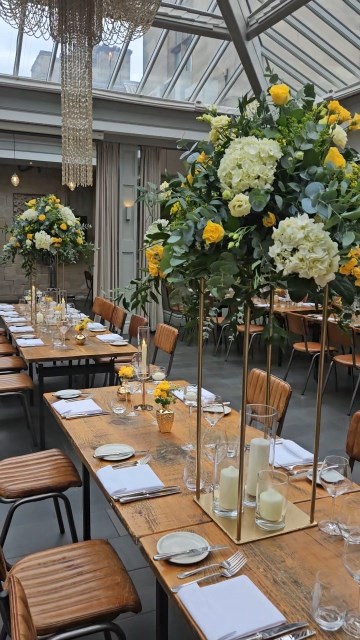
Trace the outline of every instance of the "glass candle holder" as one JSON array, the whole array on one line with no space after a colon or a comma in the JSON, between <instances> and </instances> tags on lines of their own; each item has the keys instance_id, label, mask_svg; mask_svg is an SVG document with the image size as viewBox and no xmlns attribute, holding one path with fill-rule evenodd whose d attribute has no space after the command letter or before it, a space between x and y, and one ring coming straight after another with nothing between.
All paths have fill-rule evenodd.
<instances>
[{"instance_id":1,"label":"glass candle holder","mask_svg":"<svg viewBox=\"0 0 360 640\"><path fill-rule=\"evenodd\" d=\"M231 518L236 518L238 511L238 494L239 472L239 441L219 443L215 447L214 469L213 490L213 511L219 516Z\"/></svg>"},{"instance_id":2,"label":"glass candle holder","mask_svg":"<svg viewBox=\"0 0 360 640\"><path fill-rule=\"evenodd\" d=\"M288 481L288 476L282 472L270 470L263 470L258 472L258 478L256 500L256 508L255 523L261 528L270 531L276 531L285 528L285 521L287 505Z\"/></svg>"},{"instance_id":3,"label":"glass candle holder","mask_svg":"<svg viewBox=\"0 0 360 640\"><path fill-rule=\"evenodd\" d=\"M261 404L249 404L246 408L246 425L257 430L258 435L254 436L247 447L248 451L247 470L245 482L245 492L244 501L245 505L250 507L255 508L256 504L256 491L259 471L269 469L269 466L273 464L274 454L274 449L277 420L277 410L270 406Z\"/></svg>"}]
</instances>

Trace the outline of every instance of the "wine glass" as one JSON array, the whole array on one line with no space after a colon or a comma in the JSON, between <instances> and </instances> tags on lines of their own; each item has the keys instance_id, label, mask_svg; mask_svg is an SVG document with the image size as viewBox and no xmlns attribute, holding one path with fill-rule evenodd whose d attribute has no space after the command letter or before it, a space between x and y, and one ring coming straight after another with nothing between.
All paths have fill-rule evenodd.
<instances>
[{"instance_id":1,"label":"wine glass","mask_svg":"<svg viewBox=\"0 0 360 640\"><path fill-rule=\"evenodd\" d=\"M183 395L184 403L188 408L189 412L188 419L188 435L187 440L181 448L186 451L194 449L196 441L196 428L194 422L193 413L193 409L197 407L197 385L190 384L184 387L183 391Z\"/></svg>"},{"instance_id":2,"label":"wine glass","mask_svg":"<svg viewBox=\"0 0 360 640\"><path fill-rule=\"evenodd\" d=\"M321 521L318 523L319 529L328 535L342 535L341 529L335 519L335 501L337 496L346 493L349 489L351 485L351 474L348 460L345 457L331 455L326 457L319 471L319 480L324 489L327 491L332 498L332 507L330 520Z\"/></svg>"},{"instance_id":3,"label":"wine glass","mask_svg":"<svg viewBox=\"0 0 360 640\"><path fill-rule=\"evenodd\" d=\"M360 529L357 529L352 531L345 542L344 548L343 559L344 565L347 571L359 586L359 593L358 608L348 611L345 617L343 628L349 635L360 639Z\"/></svg>"},{"instance_id":4,"label":"wine glass","mask_svg":"<svg viewBox=\"0 0 360 640\"><path fill-rule=\"evenodd\" d=\"M129 413L125 414L129 417L134 417L137 415L135 411L134 412L132 396L140 391L141 385L140 381L136 380L132 379L134 380L128 379L130 380L127 380L124 386L129 393L130 395L130 401L131 407Z\"/></svg>"},{"instance_id":5,"label":"wine glass","mask_svg":"<svg viewBox=\"0 0 360 640\"><path fill-rule=\"evenodd\" d=\"M211 428L214 428L220 419L224 416L225 412L225 408L221 396L215 395L208 399L202 400L202 414L205 419L209 424Z\"/></svg>"},{"instance_id":6,"label":"wine glass","mask_svg":"<svg viewBox=\"0 0 360 640\"><path fill-rule=\"evenodd\" d=\"M65 317L59 321L59 332L61 336L62 340L62 343L60 348L64 350L68 349L67 345L65 344L65 340L67 332L71 326L68 317Z\"/></svg>"}]
</instances>

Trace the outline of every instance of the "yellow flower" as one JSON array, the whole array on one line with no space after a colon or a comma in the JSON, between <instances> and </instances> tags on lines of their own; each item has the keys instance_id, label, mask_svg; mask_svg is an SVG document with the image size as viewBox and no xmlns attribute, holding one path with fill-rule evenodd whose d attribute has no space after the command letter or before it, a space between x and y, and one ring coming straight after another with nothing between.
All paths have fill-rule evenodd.
<instances>
[{"instance_id":1,"label":"yellow flower","mask_svg":"<svg viewBox=\"0 0 360 640\"><path fill-rule=\"evenodd\" d=\"M216 243L221 241L225 234L225 232L221 224L215 223L211 221L208 221L203 231L203 240L208 244Z\"/></svg>"},{"instance_id":2,"label":"yellow flower","mask_svg":"<svg viewBox=\"0 0 360 640\"><path fill-rule=\"evenodd\" d=\"M360 257L360 246L357 246L350 250L348 254L348 257L352 258L356 258L359 259Z\"/></svg>"},{"instance_id":3,"label":"yellow flower","mask_svg":"<svg viewBox=\"0 0 360 640\"><path fill-rule=\"evenodd\" d=\"M60 229L66 231L67 229L68 228L66 223L61 223L60 225Z\"/></svg>"},{"instance_id":4,"label":"yellow flower","mask_svg":"<svg viewBox=\"0 0 360 640\"><path fill-rule=\"evenodd\" d=\"M357 266L358 262L355 258L351 258L348 262L340 266L339 271L342 275L350 275L355 267Z\"/></svg>"},{"instance_id":5,"label":"yellow flower","mask_svg":"<svg viewBox=\"0 0 360 640\"><path fill-rule=\"evenodd\" d=\"M80 331L80 325L78 324L76 324L74 328L76 332L77 331Z\"/></svg>"},{"instance_id":6,"label":"yellow flower","mask_svg":"<svg viewBox=\"0 0 360 640\"><path fill-rule=\"evenodd\" d=\"M206 164L207 163L209 159L205 152L204 151L200 153L196 160L196 163L202 164Z\"/></svg>"},{"instance_id":7,"label":"yellow flower","mask_svg":"<svg viewBox=\"0 0 360 640\"><path fill-rule=\"evenodd\" d=\"M62 239L58 237L53 237L55 238L51 238L51 244L58 244L62 243Z\"/></svg>"},{"instance_id":8,"label":"yellow flower","mask_svg":"<svg viewBox=\"0 0 360 640\"><path fill-rule=\"evenodd\" d=\"M269 87L269 93L275 105L281 106L286 104L290 99L290 89L287 85L283 84L277 84Z\"/></svg>"},{"instance_id":9,"label":"yellow flower","mask_svg":"<svg viewBox=\"0 0 360 640\"><path fill-rule=\"evenodd\" d=\"M27 239L32 240L33 238L33 234L31 233L27 233Z\"/></svg>"},{"instance_id":10,"label":"yellow flower","mask_svg":"<svg viewBox=\"0 0 360 640\"><path fill-rule=\"evenodd\" d=\"M358 280L360 280L360 267L356 266L352 271L352 275ZM358 284L357 286L359 286Z\"/></svg>"},{"instance_id":11,"label":"yellow flower","mask_svg":"<svg viewBox=\"0 0 360 640\"><path fill-rule=\"evenodd\" d=\"M267 212L267 214L263 217L262 222L263 226L266 227L273 227L276 222L276 218L275 214L271 212Z\"/></svg>"},{"instance_id":12,"label":"yellow flower","mask_svg":"<svg viewBox=\"0 0 360 640\"><path fill-rule=\"evenodd\" d=\"M328 152L325 158L324 163L326 165L330 163L331 163L337 168L342 168L346 166L346 161L344 157L339 151L336 147L330 147Z\"/></svg>"},{"instance_id":13,"label":"yellow flower","mask_svg":"<svg viewBox=\"0 0 360 640\"><path fill-rule=\"evenodd\" d=\"M80 237L79 236L76 240L76 241L78 245L82 245L83 243L83 239Z\"/></svg>"},{"instance_id":14,"label":"yellow flower","mask_svg":"<svg viewBox=\"0 0 360 640\"><path fill-rule=\"evenodd\" d=\"M163 255L164 249L162 245L155 245L146 249L146 256L148 263L148 269L150 274L154 277L158 276L163 277L163 274L160 272L159 265Z\"/></svg>"},{"instance_id":15,"label":"yellow flower","mask_svg":"<svg viewBox=\"0 0 360 640\"><path fill-rule=\"evenodd\" d=\"M349 128L349 130L360 130L360 113L355 113L351 121Z\"/></svg>"},{"instance_id":16,"label":"yellow flower","mask_svg":"<svg viewBox=\"0 0 360 640\"><path fill-rule=\"evenodd\" d=\"M58 205L60 203L60 199L56 198L55 197L55 201Z\"/></svg>"},{"instance_id":17,"label":"yellow flower","mask_svg":"<svg viewBox=\"0 0 360 640\"><path fill-rule=\"evenodd\" d=\"M167 381L163 381L159 383L156 388L161 391L165 392L169 392L171 389L171 384Z\"/></svg>"},{"instance_id":18,"label":"yellow flower","mask_svg":"<svg viewBox=\"0 0 360 640\"><path fill-rule=\"evenodd\" d=\"M179 202L175 202L170 209L170 213L171 215L175 215L181 211L181 206Z\"/></svg>"},{"instance_id":19,"label":"yellow flower","mask_svg":"<svg viewBox=\"0 0 360 640\"><path fill-rule=\"evenodd\" d=\"M331 121L330 122L331 115L328 120L328 124L332 124L337 121L342 122L346 121L351 120L351 114L348 110L341 106L338 100L333 100L328 102L328 109L331 114L336 114L336 119Z\"/></svg>"},{"instance_id":20,"label":"yellow flower","mask_svg":"<svg viewBox=\"0 0 360 640\"><path fill-rule=\"evenodd\" d=\"M37 200L36 199L32 199L27 202L26 203L27 206L32 207L36 205Z\"/></svg>"},{"instance_id":21,"label":"yellow flower","mask_svg":"<svg viewBox=\"0 0 360 640\"><path fill-rule=\"evenodd\" d=\"M193 180L194 178L192 174L190 173L188 173L186 177L187 182L191 185L193 184Z\"/></svg>"},{"instance_id":22,"label":"yellow flower","mask_svg":"<svg viewBox=\"0 0 360 640\"><path fill-rule=\"evenodd\" d=\"M40 214L38 217L38 218L40 221L44 221L46 218L47 217L43 214Z\"/></svg>"},{"instance_id":23,"label":"yellow flower","mask_svg":"<svg viewBox=\"0 0 360 640\"><path fill-rule=\"evenodd\" d=\"M134 370L133 366L130 365L128 366L125 365L121 367L118 373L118 374L120 378L132 378L134 375Z\"/></svg>"}]
</instances>

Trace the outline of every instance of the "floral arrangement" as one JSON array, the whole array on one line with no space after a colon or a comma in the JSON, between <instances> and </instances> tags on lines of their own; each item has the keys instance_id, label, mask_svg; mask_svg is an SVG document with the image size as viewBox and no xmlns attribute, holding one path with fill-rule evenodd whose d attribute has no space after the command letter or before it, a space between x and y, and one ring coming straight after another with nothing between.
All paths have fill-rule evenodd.
<instances>
[{"instance_id":1,"label":"floral arrangement","mask_svg":"<svg viewBox=\"0 0 360 640\"><path fill-rule=\"evenodd\" d=\"M88 323L91 322L90 318L86 317L84 318L82 318L81 321L74 326L75 331L79 333L84 332L82 331L86 330Z\"/></svg>"},{"instance_id":2,"label":"floral arrangement","mask_svg":"<svg viewBox=\"0 0 360 640\"><path fill-rule=\"evenodd\" d=\"M176 402L176 398L171 392L176 388L167 381L161 381L156 387L154 391L154 399L156 403L161 405L162 409L166 409L169 405Z\"/></svg>"},{"instance_id":3,"label":"floral arrangement","mask_svg":"<svg viewBox=\"0 0 360 640\"><path fill-rule=\"evenodd\" d=\"M76 262L79 256L87 247L84 237L84 227L75 216L70 208L62 205L60 199L53 195L48 195L26 202L27 209L21 214L17 216L7 230L10 235L9 241L3 247L3 259L14 261L17 254L22 256L22 267L29 278L35 270L37 261L43 256L57 255L60 263L71 263Z\"/></svg>"},{"instance_id":4,"label":"floral arrangement","mask_svg":"<svg viewBox=\"0 0 360 640\"><path fill-rule=\"evenodd\" d=\"M134 367L131 365L125 365L119 368L118 375L121 379L124 378L130 379L134 377L135 371Z\"/></svg>"},{"instance_id":5,"label":"floral arrangement","mask_svg":"<svg viewBox=\"0 0 360 640\"><path fill-rule=\"evenodd\" d=\"M239 112L235 115L219 115L214 107L198 118L209 126L209 138L184 149L185 172L161 184L156 194L163 217L154 222L146 233L144 244L149 272L141 279L133 280L130 301L123 292L124 305L134 308L147 302L151 283L158 292L163 278L174 287L173 302L184 302L191 291L196 295L199 278L204 278L208 303L221 300L231 287L235 304L240 308L246 303L252 305L252 298L257 295L266 296L272 286L288 289L293 300L300 300L308 293L316 300L320 297L322 287L329 283L331 295L340 295L348 304L352 302L356 286L360 286L358 258L350 252L359 250L360 186L359 155L347 145L347 131L360 130L360 114L351 114L336 100L316 101L313 85L306 85L295 94L274 75L270 75L271 88L257 99L245 97L239 100ZM149 195L154 206L154 188L150 184ZM142 190L139 200L147 201L147 194Z\"/></svg>"}]
</instances>

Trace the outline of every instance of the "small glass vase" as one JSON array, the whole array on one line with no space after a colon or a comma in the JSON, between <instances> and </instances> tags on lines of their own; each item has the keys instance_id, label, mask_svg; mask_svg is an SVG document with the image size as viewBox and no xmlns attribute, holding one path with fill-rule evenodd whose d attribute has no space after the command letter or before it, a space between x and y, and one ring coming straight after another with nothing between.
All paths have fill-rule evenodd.
<instances>
[{"instance_id":1,"label":"small glass vase","mask_svg":"<svg viewBox=\"0 0 360 640\"><path fill-rule=\"evenodd\" d=\"M245 480L245 491L244 504L249 507L256 508L256 491L259 471L270 469L273 465L275 440L277 420L277 410L270 406L259 404L249 404L246 408L246 426L255 429L253 436L247 446L247 470Z\"/></svg>"},{"instance_id":2,"label":"small glass vase","mask_svg":"<svg viewBox=\"0 0 360 640\"><path fill-rule=\"evenodd\" d=\"M223 442L215 446L214 470L213 491L213 511L220 516L230 518L236 518L238 511L238 494L239 472L239 441L232 442Z\"/></svg>"},{"instance_id":3,"label":"small glass vase","mask_svg":"<svg viewBox=\"0 0 360 640\"><path fill-rule=\"evenodd\" d=\"M170 433L172 429L174 421L174 417L175 415L173 410L165 409L160 409L156 411L156 418L159 429L161 433Z\"/></svg>"}]
</instances>

